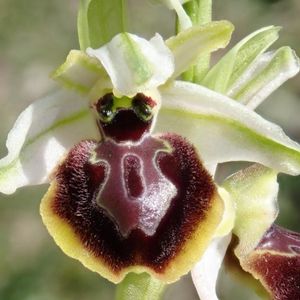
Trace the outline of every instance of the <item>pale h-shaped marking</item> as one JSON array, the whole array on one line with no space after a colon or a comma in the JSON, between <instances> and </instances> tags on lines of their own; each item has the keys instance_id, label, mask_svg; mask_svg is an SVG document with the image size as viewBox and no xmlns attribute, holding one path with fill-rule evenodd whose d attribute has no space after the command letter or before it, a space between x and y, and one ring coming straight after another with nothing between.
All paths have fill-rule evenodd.
<instances>
[{"instance_id":1,"label":"pale h-shaped marking","mask_svg":"<svg viewBox=\"0 0 300 300\"><path fill-rule=\"evenodd\" d=\"M96 148L93 166L100 165L106 167L106 175L101 187L96 198L97 204L106 210L106 211L119 227L120 232L126 237L133 229L138 228L142 230L145 234L150 236L154 234L170 205L171 201L177 194L177 189L173 183L163 175L157 164L156 160L158 152L165 152L170 153L171 149L167 142L154 137L150 135L146 135L139 143L117 143L110 139L106 139ZM135 167L135 173L140 177L140 181L142 185L142 192L136 197L133 196L128 187L128 182L126 182L126 172L128 172L125 162L129 157L134 157L138 163Z\"/></svg>"}]
</instances>

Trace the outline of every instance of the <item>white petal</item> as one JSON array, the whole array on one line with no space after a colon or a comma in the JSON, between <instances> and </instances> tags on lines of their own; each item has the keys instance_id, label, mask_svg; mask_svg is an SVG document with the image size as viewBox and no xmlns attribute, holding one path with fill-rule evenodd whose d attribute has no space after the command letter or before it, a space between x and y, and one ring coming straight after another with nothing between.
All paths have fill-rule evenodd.
<instances>
[{"instance_id":1,"label":"white petal","mask_svg":"<svg viewBox=\"0 0 300 300\"><path fill-rule=\"evenodd\" d=\"M229 161L253 161L258 162L279 171L291 174L300 174L300 146L288 138L284 133L280 127L264 119L257 114L246 107L229 98L201 86L190 83L178 81L166 88L161 90L162 98L162 106L157 121L156 132L176 132L189 139L198 149L202 158L207 165Z\"/></svg>"},{"instance_id":2,"label":"white petal","mask_svg":"<svg viewBox=\"0 0 300 300\"><path fill-rule=\"evenodd\" d=\"M88 54L99 59L109 75L115 89L118 94L130 96L134 95L139 92L142 92L156 88L167 81L174 71L174 59L172 53L164 43L163 39L157 34L149 41L132 34L122 33L113 38L111 42L98 49L87 49Z\"/></svg>"},{"instance_id":3,"label":"white petal","mask_svg":"<svg viewBox=\"0 0 300 300\"><path fill-rule=\"evenodd\" d=\"M223 237L215 238L207 249L199 262L194 267L191 272L193 281L196 288L199 296L201 300L218 300L216 292L216 288L219 271L221 267L226 251L231 239L231 234Z\"/></svg>"},{"instance_id":4,"label":"white petal","mask_svg":"<svg viewBox=\"0 0 300 300\"><path fill-rule=\"evenodd\" d=\"M92 118L89 112L87 101L74 93L63 91L59 91L32 104L20 114L14 126L8 135L6 144L8 151L7 156L0 160L0 192L8 194L12 193L21 186L38 184L47 182L48 177L64 154L64 152L82 139L97 137L96 127Z\"/></svg>"}]
</instances>

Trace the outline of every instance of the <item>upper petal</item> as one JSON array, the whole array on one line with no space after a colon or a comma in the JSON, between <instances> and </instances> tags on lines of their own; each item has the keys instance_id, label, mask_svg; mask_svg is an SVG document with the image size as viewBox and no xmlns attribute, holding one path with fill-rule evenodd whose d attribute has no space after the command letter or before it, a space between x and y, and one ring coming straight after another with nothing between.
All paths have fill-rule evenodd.
<instances>
[{"instance_id":1,"label":"upper petal","mask_svg":"<svg viewBox=\"0 0 300 300\"><path fill-rule=\"evenodd\" d=\"M87 49L87 53L91 56L95 57L100 60L110 77L116 92L123 95L131 96L137 93L153 89L166 82L174 71L174 65L172 53L164 43L163 39L157 34L149 41L132 34L127 33L123 33L114 37L111 42L98 49Z\"/></svg>"},{"instance_id":2,"label":"upper petal","mask_svg":"<svg viewBox=\"0 0 300 300\"><path fill-rule=\"evenodd\" d=\"M208 165L229 161L255 161L285 173L294 174L300 174L300 149L299 145L287 137L280 127L264 119L260 116L246 107L227 97L203 87L190 83L178 81L162 90L162 107L158 117L156 131L168 132L176 132L184 136L197 146L204 161Z\"/></svg>"},{"instance_id":3,"label":"upper petal","mask_svg":"<svg viewBox=\"0 0 300 300\"><path fill-rule=\"evenodd\" d=\"M201 56L208 54L220 48L224 48L230 40L232 32L234 28L230 22L226 21L220 21L216 22L211 22L206 24L202 26L194 26L186 30L181 32L177 35L168 39L165 44L170 48L174 56L175 62L175 70L173 74L171 79L174 79L189 68L192 65L196 63L197 59Z\"/></svg>"},{"instance_id":4,"label":"upper petal","mask_svg":"<svg viewBox=\"0 0 300 300\"><path fill-rule=\"evenodd\" d=\"M88 104L86 100L71 92L59 91L32 104L23 111L8 135L6 144L8 151L7 156L0 160L0 192L9 194L14 192L18 188L25 185L32 185L46 182L48 177L64 153L68 149L83 138L92 138L97 137L97 133L96 128L88 110Z\"/></svg>"}]
</instances>

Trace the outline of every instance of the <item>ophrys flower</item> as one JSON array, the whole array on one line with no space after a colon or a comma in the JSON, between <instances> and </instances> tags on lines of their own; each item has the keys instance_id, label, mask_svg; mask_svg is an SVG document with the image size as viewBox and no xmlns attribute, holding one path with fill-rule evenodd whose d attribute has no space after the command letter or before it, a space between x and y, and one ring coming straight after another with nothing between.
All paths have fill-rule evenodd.
<instances>
[{"instance_id":1,"label":"ophrys flower","mask_svg":"<svg viewBox=\"0 0 300 300\"><path fill-rule=\"evenodd\" d=\"M52 185L42 203L42 214L48 229L66 253L80 260L88 267L115 282L119 282L128 271L146 271L165 282L172 282L188 271L204 252L213 238L226 235L231 231L234 219L233 206L225 191L220 190L221 199L207 169L213 174L216 163L233 160L246 160L259 162L276 170L294 174L299 174L299 146L288 139L278 127L260 117L248 108L221 94L199 85L174 80L199 57L227 44L232 30L231 24L227 22L215 22L202 27L193 27L164 42L158 34L151 41L126 33L118 34L107 44L96 50L89 49L85 52L72 51L66 63L53 74L64 86L77 92L63 91L53 97L34 104L21 115L8 139L9 156L2 161L1 191L11 192L21 185L45 182L52 171ZM270 27L257 32L233 49L231 53L204 77L203 84L223 93L232 95L253 107L274 88L274 84L261 92L261 81L254 81L274 59L283 58L285 69L281 66L279 84L298 71L298 60L289 47L263 57L259 56L277 33L277 28ZM236 53L257 37L263 38L263 42L258 46L253 59L240 68ZM90 108L94 109L101 134L97 131L96 123ZM271 80L278 79L278 72L269 72ZM219 73L223 63L229 72ZM66 156L66 150L79 142Z\"/></svg>"}]
</instances>

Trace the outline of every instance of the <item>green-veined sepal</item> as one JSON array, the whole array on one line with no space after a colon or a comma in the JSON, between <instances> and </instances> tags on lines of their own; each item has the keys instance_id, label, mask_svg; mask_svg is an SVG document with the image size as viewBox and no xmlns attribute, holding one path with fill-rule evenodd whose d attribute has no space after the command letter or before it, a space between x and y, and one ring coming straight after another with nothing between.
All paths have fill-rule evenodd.
<instances>
[{"instance_id":1,"label":"green-veined sepal","mask_svg":"<svg viewBox=\"0 0 300 300\"><path fill-rule=\"evenodd\" d=\"M93 49L89 48L87 52L90 56L95 57L99 60L109 75L113 85L115 92L121 96L132 96L140 92L144 92L155 89L162 84L171 76L174 71L174 65L173 56L171 52L164 42L160 35L156 34L153 38L148 41L135 35L127 33L123 33L114 37L111 42L98 49Z\"/></svg>"},{"instance_id":2,"label":"green-veined sepal","mask_svg":"<svg viewBox=\"0 0 300 300\"><path fill-rule=\"evenodd\" d=\"M218 163L229 161L254 161L265 165L278 171L296 175L300 173L300 146L286 136L280 127L268 121L238 102L220 94L195 84L177 81L175 83L161 90L162 98L162 107L158 117L156 131L161 132L169 131L178 133L190 140L198 149L201 156L206 165L211 165Z\"/></svg>"},{"instance_id":3,"label":"green-veined sepal","mask_svg":"<svg viewBox=\"0 0 300 300\"><path fill-rule=\"evenodd\" d=\"M49 176L53 171L66 151L79 141L86 138L99 138L96 126L90 113L87 100L79 95L69 91L60 91L33 103L21 113L8 135L6 143L8 151L8 155L0 160L0 192L10 194L14 192L18 188L27 185L33 185L48 182Z\"/></svg>"}]
</instances>

